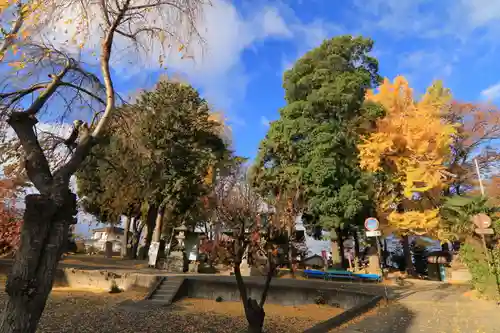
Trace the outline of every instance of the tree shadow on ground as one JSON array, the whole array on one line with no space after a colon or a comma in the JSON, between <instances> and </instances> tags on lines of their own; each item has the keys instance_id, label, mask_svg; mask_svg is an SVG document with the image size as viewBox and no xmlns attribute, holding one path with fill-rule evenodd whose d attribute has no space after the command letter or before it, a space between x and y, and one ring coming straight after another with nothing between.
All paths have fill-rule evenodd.
<instances>
[{"instance_id":1,"label":"tree shadow on ground","mask_svg":"<svg viewBox=\"0 0 500 333\"><path fill-rule=\"evenodd\" d=\"M448 297L453 296L460 295L471 289L471 286L467 285L455 285L447 283L441 283L437 282L433 283L426 283L422 284L409 281L405 281L404 286L399 286L395 287L393 286L390 288L389 299L394 301L401 300L420 293L424 294L429 297L434 301L438 301Z\"/></svg>"},{"instance_id":2,"label":"tree shadow on ground","mask_svg":"<svg viewBox=\"0 0 500 333\"><path fill-rule=\"evenodd\" d=\"M345 333L402 333L409 332L409 330L415 317L415 313L410 310L406 307L397 303L393 303L380 308L374 313L368 315L362 316L358 319L344 327L332 332Z\"/></svg>"},{"instance_id":3,"label":"tree shadow on ground","mask_svg":"<svg viewBox=\"0 0 500 333\"><path fill-rule=\"evenodd\" d=\"M178 312L186 309L186 307L178 304L168 304L156 303L149 300L140 300L136 301L132 300L126 300L116 305L116 309L129 312L147 312L161 308L165 312Z\"/></svg>"}]
</instances>

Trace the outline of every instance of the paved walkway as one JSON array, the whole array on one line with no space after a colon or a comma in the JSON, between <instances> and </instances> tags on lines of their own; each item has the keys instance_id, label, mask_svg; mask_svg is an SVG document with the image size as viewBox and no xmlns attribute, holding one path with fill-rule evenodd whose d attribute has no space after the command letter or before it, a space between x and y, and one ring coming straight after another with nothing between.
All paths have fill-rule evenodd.
<instances>
[{"instance_id":1,"label":"paved walkway","mask_svg":"<svg viewBox=\"0 0 500 333\"><path fill-rule=\"evenodd\" d=\"M436 333L500 333L500 321L499 317L500 307L493 302L478 300L471 297L467 286L463 287L443 284L429 283L420 284L397 295L393 295L395 299L391 305L382 309L376 314L342 329L339 333L358 333L362 332L379 333L419 333L423 332Z\"/></svg>"}]
</instances>

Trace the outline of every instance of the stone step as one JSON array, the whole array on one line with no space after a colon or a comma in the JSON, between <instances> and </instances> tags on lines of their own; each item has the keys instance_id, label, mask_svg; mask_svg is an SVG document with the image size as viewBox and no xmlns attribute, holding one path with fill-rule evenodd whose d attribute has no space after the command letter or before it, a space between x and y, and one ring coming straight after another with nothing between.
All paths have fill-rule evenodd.
<instances>
[{"instance_id":1,"label":"stone step","mask_svg":"<svg viewBox=\"0 0 500 333\"><path fill-rule=\"evenodd\" d=\"M172 278L163 281L157 288L149 300L158 303L171 304L173 299L177 293L184 279L176 278Z\"/></svg>"},{"instance_id":2,"label":"stone step","mask_svg":"<svg viewBox=\"0 0 500 333\"><path fill-rule=\"evenodd\" d=\"M180 284L179 282L174 282L176 283L169 282L171 283L164 283L159 286L158 289L174 289L178 288Z\"/></svg>"},{"instance_id":3,"label":"stone step","mask_svg":"<svg viewBox=\"0 0 500 333\"><path fill-rule=\"evenodd\" d=\"M150 302L154 304L171 304L171 301L166 299L161 298L159 299L151 298L153 299L148 300L148 302Z\"/></svg>"},{"instance_id":4,"label":"stone step","mask_svg":"<svg viewBox=\"0 0 500 333\"><path fill-rule=\"evenodd\" d=\"M0 280L0 295L4 295L5 294L6 278L7 277L1 277Z\"/></svg>"},{"instance_id":5,"label":"stone step","mask_svg":"<svg viewBox=\"0 0 500 333\"><path fill-rule=\"evenodd\" d=\"M152 296L152 298L162 297L173 296L176 294L177 290L173 290L171 291L159 291L155 292Z\"/></svg>"},{"instance_id":6,"label":"stone step","mask_svg":"<svg viewBox=\"0 0 500 333\"><path fill-rule=\"evenodd\" d=\"M175 290L179 289L180 284L178 283L174 284L176 285L169 284L171 285L161 286L157 289L155 290L158 291L162 290L166 291Z\"/></svg>"}]
</instances>

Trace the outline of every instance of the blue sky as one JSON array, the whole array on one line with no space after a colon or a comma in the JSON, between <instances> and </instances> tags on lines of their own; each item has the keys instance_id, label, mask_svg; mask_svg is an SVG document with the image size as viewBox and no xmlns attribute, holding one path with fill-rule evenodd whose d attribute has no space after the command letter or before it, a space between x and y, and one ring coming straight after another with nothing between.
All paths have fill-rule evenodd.
<instances>
[{"instance_id":1,"label":"blue sky","mask_svg":"<svg viewBox=\"0 0 500 333\"><path fill-rule=\"evenodd\" d=\"M318 46L324 39L343 34L361 35L375 40L374 54L379 60L381 74L392 79L397 75L404 75L418 94L435 79L441 79L452 91L456 99L469 101L496 100L500 95L499 65L497 59L500 30L500 0L305 0L211 0L212 6L206 7L197 28L205 40L205 44L192 43L188 51L195 59L180 59L180 53L172 52L165 61L168 70L158 70L158 50L154 50L148 55L134 56L128 47L116 39L112 59L113 76L116 89L124 96L134 95L141 89L150 89L162 74L176 75L195 86L212 105L214 110L224 114L232 128L234 146L238 154L254 158L258 145L268 129L268 122L277 119L279 107L284 106L282 83L283 72L308 50ZM51 37L63 40L68 39L68 25L57 23ZM93 29L90 34L96 51L101 32ZM90 55L94 49L89 41L85 48ZM84 117L80 113L74 117Z\"/></svg>"},{"instance_id":2,"label":"blue sky","mask_svg":"<svg viewBox=\"0 0 500 333\"><path fill-rule=\"evenodd\" d=\"M343 34L363 35L375 41L374 55L379 59L381 75L391 78L404 74L417 93L422 91L435 79L441 79L452 91L456 99L470 101L490 100L495 102L500 96L500 64L498 60L500 41L500 0L281 0L240 0L236 1L212 0L212 7L207 7L198 28L206 42L203 46L194 45L195 60L181 60L178 54L171 55L166 61L169 75L174 73L195 86L212 105L215 110L225 113L232 128L234 146L238 154L254 158L259 143L266 133L269 121L277 119L279 107L284 106L282 83L282 75L301 55L320 44L324 39ZM138 90L151 88L165 70L157 70L157 53L133 62L125 50L120 52L117 44L113 56L113 75L116 89L123 95L135 94ZM61 31L68 26L59 25L54 32L58 38L68 39ZM100 36L95 30L93 35Z\"/></svg>"},{"instance_id":3,"label":"blue sky","mask_svg":"<svg viewBox=\"0 0 500 333\"><path fill-rule=\"evenodd\" d=\"M179 52L172 52L165 61L168 70L158 70L158 49L137 57L117 36L112 57L113 76L115 87L122 96L136 95L140 89L150 89L164 73L179 76L196 87L212 105L214 110L224 113L232 129L234 147L239 155L255 158L258 145L268 129L268 122L277 119L279 107L284 106L282 83L282 73L307 51L318 46L325 39L344 34L361 35L375 40L373 55L379 59L381 74L392 79L397 75L404 75L418 94L435 79L441 79L452 91L456 99L468 101L490 100L495 102L500 95L499 65L497 59L500 30L500 0L288 0L211 0L213 6L206 6L198 24L198 30L205 40L205 44L191 43L189 54L195 55L194 60L180 58ZM98 72L97 57L99 39L102 34L99 27L99 16L96 12L89 36L94 40L86 43L83 56L88 68L94 67ZM49 42L67 40L69 26L62 21L48 26ZM61 110L57 102L50 108L53 114L41 120L45 122L54 122ZM62 17L63 21L78 14L72 6ZM89 117L78 110L66 120Z\"/></svg>"},{"instance_id":4,"label":"blue sky","mask_svg":"<svg viewBox=\"0 0 500 333\"><path fill-rule=\"evenodd\" d=\"M498 60L500 41L500 0L274 0L211 0L212 6L206 8L198 28L206 43L202 46L194 44L192 52L196 55L195 60L181 60L178 53L166 59L169 74L178 75L195 86L216 110L224 113L232 129L234 146L238 154L254 158L259 143L265 135L270 121L277 119L279 107L284 106L282 83L282 75L301 55L320 44L324 39L343 34L361 35L375 40L374 55L379 59L381 75L391 78L403 74L419 94L435 79L441 79L452 91L456 99L470 101L490 100L495 102L500 96L500 65ZM135 62L116 44L112 63L115 88L124 96L136 94L138 90L151 88L166 71L157 69L158 52ZM69 29L64 25L56 25L55 36L63 40L68 38L60 31ZM98 39L101 34L95 31L91 34Z\"/></svg>"},{"instance_id":5,"label":"blue sky","mask_svg":"<svg viewBox=\"0 0 500 333\"><path fill-rule=\"evenodd\" d=\"M284 105L282 83L282 75L301 55L320 44L322 40L342 34L362 35L375 41L374 55L379 59L381 75L391 78L397 75L405 75L417 92L421 92L435 79L442 79L452 91L456 99L469 101L494 100L500 96L500 68L497 60L499 41L497 37L500 29L500 2L481 0L443 0L439 1L421 0L348 0L241 1L214 0L212 7L206 9L203 25L206 34L205 55L196 59L196 64L190 65L186 59L183 64L176 60L170 64L170 72L181 73L184 79L193 84L213 104L215 109L224 112L232 127L236 151L243 156L254 157L259 143L268 129L268 121L278 118L278 109ZM118 69L115 78L118 90L126 94L153 85L161 73L156 70L149 70L123 76Z\"/></svg>"}]
</instances>

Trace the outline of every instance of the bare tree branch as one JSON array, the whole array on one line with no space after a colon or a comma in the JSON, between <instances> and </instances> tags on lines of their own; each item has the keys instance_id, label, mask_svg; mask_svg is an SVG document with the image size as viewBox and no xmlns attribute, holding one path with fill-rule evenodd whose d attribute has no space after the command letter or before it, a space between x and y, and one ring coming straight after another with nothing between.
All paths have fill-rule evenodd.
<instances>
[{"instance_id":1,"label":"bare tree branch","mask_svg":"<svg viewBox=\"0 0 500 333\"><path fill-rule=\"evenodd\" d=\"M7 34L5 38L0 45L0 61L3 61L5 54L10 47L14 44L16 37L20 30L24 22L25 18L25 11L23 11L23 4L20 0L16 5L16 19L12 28Z\"/></svg>"},{"instance_id":2,"label":"bare tree branch","mask_svg":"<svg viewBox=\"0 0 500 333\"><path fill-rule=\"evenodd\" d=\"M41 193L49 193L53 178L50 169L49 164L45 156L34 131L34 126L36 125L37 121L35 117L25 112L13 112L7 121L10 126L14 129L22 145L26 157L24 162L25 168L30 179Z\"/></svg>"}]
</instances>

